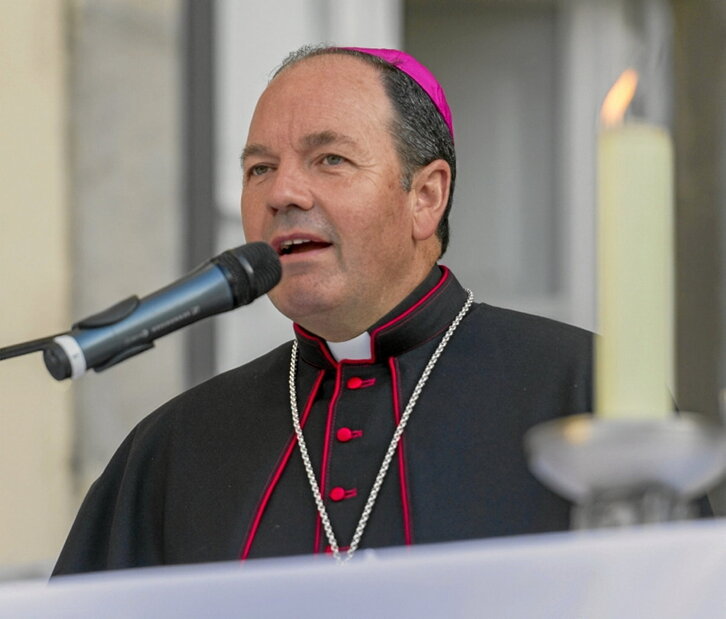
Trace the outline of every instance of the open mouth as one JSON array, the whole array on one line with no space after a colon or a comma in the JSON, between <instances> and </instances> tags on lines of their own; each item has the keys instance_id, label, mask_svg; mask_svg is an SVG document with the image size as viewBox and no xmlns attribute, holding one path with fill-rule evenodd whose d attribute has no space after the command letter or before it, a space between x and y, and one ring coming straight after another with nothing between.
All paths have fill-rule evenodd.
<instances>
[{"instance_id":1,"label":"open mouth","mask_svg":"<svg viewBox=\"0 0 726 619\"><path fill-rule=\"evenodd\" d=\"M329 247L332 243L321 242L304 239L294 239L292 240L283 241L279 246L278 253L281 256L307 252L324 248Z\"/></svg>"}]
</instances>

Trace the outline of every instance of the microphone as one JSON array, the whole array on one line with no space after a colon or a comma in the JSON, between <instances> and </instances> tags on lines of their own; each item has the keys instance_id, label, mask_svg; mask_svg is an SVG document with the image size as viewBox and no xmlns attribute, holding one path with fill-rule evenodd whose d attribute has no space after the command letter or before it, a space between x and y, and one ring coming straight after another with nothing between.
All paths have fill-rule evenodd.
<instances>
[{"instance_id":1,"label":"microphone","mask_svg":"<svg viewBox=\"0 0 726 619\"><path fill-rule=\"evenodd\" d=\"M263 242L254 242L226 251L204 263L189 274L167 286L141 299L134 295L73 325L70 332L56 336L42 347L46 367L55 379L78 378L90 369L100 372L122 361L153 347L154 340L204 318L250 303L273 288L281 279L281 265L275 249Z\"/></svg>"}]
</instances>

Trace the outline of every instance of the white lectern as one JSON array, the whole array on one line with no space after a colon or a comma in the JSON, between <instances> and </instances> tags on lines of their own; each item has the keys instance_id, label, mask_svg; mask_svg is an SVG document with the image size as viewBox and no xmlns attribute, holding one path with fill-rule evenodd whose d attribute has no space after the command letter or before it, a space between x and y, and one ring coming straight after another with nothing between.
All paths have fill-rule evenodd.
<instances>
[{"instance_id":1,"label":"white lectern","mask_svg":"<svg viewBox=\"0 0 726 619\"><path fill-rule=\"evenodd\" d=\"M464 617L519 618L643 618L678 619L726 616L726 522L713 520L584 532L573 532L361 552L348 565L339 566L329 557L307 557L179 567L151 568L58 579L50 583L19 583L0 586L0 617L109 618L148 617L152 618L247 617L381 618Z\"/></svg>"}]
</instances>

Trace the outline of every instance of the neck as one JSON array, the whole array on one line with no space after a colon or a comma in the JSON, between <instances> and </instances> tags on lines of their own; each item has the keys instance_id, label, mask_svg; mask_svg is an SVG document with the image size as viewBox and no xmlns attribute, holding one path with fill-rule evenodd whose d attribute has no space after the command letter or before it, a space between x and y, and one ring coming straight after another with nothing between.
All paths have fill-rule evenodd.
<instances>
[{"instance_id":1,"label":"neck","mask_svg":"<svg viewBox=\"0 0 726 619\"><path fill-rule=\"evenodd\" d=\"M370 349L373 362L402 354L430 340L432 336L443 331L452 321L466 299L466 293L450 271L444 267L436 267L431 270L423 282L397 306L369 327L365 335L370 335ZM294 328L296 339L300 345L302 358L311 365L317 367L334 367L337 362L331 352L335 345L319 336L306 330L299 323L295 323Z\"/></svg>"},{"instance_id":2,"label":"neck","mask_svg":"<svg viewBox=\"0 0 726 619\"><path fill-rule=\"evenodd\" d=\"M399 287L397 294L389 294L386 299L383 294L375 305L375 311L371 311L373 304L362 302L350 303L342 307L333 309L327 312L319 312L295 321L301 326L308 331L330 342L344 342L352 339L364 333L381 319L388 314L409 296L426 278L431 271L429 266L426 271L418 275L404 287Z\"/></svg>"}]
</instances>

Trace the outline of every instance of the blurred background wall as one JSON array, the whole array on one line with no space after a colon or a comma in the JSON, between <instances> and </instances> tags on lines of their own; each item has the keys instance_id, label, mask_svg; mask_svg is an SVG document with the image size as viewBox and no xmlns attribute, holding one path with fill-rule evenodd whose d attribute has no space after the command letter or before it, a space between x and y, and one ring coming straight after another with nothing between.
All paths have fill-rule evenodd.
<instances>
[{"instance_id":1,"label":"blurred background wall","mask_svg":"<svg viewBox=\"0 0 726 619\"><path fill-rule=\"evenodd\" d=\"M1 2L0 9L0 134L2 144L0 154L0 345L35 339L40 329L56 332L65 329L71 315L72 241L67 134L66 129L68 88L64 6L60 4ZM48 560L62 537L74 505L72 472L69 463L73 443L74 399L69 385L53 384L39 375L37 358L25 357L3 363L0 376L0 574L32 575L38 563Z\"/></svg>"},{"instance_id":2,"label":"blurred background wall","mask_svg":"<svg viewBox=\"0 0 726 619\"><path fill-rule=\"evenodd\" d=\"M726 7L720 0L279 0L267 3L223 0L0 0L0 127L0 284L2 292L1 346L66 330L71 322L133 294L146 294L165 285L220 249L243 243L238 211L240 180L238 159L255 102L272 71L289 51L306 42L406 48L434 70L447 90L454 114L460 166L452 224L452 248L443 260L482 300L548 316L596 329L594 247L595 147L598 109L606 91L622 70L634 64L643 75L634 113L672 127L677 155L678 374L675 389L681 408L718 416L718 393L726 384L724 253L726 66ZM153 350L103 373L87 375L72 385L53 381L38 354L0 364L0 578L14 578L47 574L83 495L122 439L139 419L184 388L255 356L290 337L290 325L265 300L162 339Z\"/></svg>"}]
</instances>

